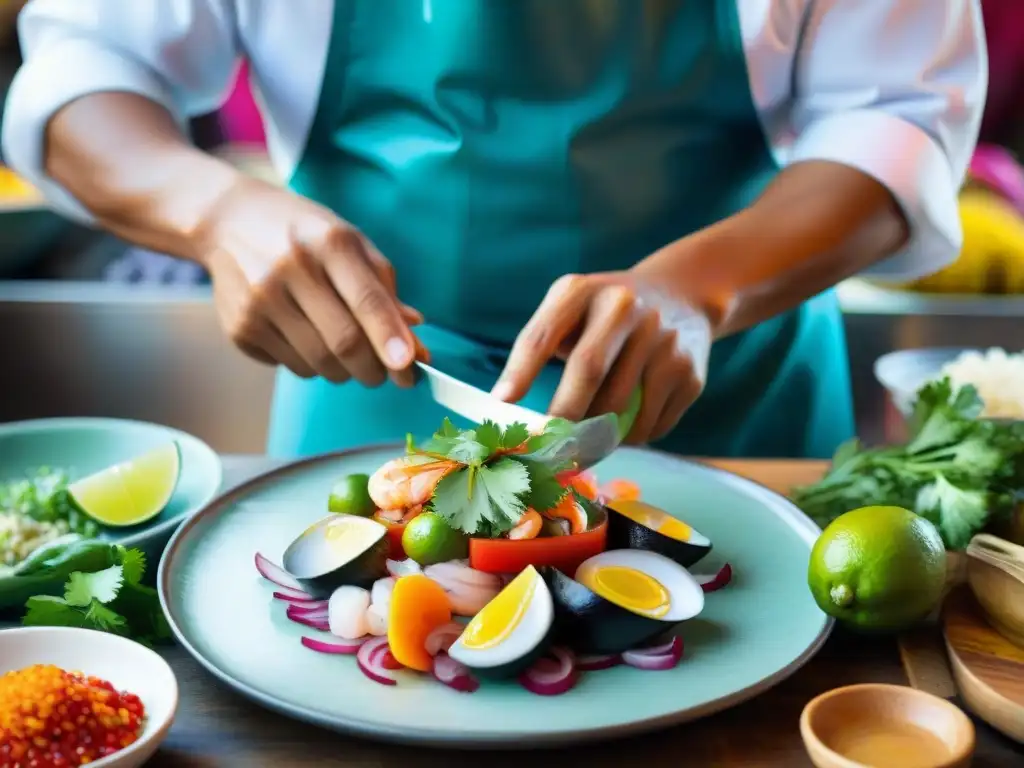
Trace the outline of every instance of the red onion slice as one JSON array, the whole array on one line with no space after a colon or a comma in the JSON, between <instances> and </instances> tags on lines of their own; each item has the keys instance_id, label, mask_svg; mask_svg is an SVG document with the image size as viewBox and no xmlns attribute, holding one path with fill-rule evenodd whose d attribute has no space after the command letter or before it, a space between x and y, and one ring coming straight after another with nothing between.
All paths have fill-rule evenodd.
<instances>
[{"instance_id":1,"label":"red onion slice","mask_svg":"<svg viewBox=\"0 0 1024 768\"><path fill-rule=\"evenodd\" d=\"M732 568L729 563L724 563L716 573L712 574L693 574L694 578L705 593L710 593L718 590L726 586L731 582L733 575Z\"/></svg>"},{"instance_id":2,"label":"red onion slice","mask_svg":"<svg viewBox=\"0 0 1024 768\"><path fill-rule=\"evenodd\" d=\"M598 671L611 668L622 664L622 659L620 654L613 654L611 655L586 655L578 657L576 663L577 668L581 671Z\"/></svg>"},{"instance_id":3,"label":"red onion slice","mask_svg":"<svg viewBox=\"0 0 1024 768\"><path fill-rule=\"evenodd\" d=\"M289 602L305 604L305 608L310 606L308 605L319 601L308 593L300 590L296 590L280 587L273 593L273 598Z\"/></svg>"},{"instance_id":4,"label":"red onion slice","mask_svg":"<svg viewBox=\"0 0 1024 768\"><path fill-rule=\"evenodd\" d=\"M362 644L356 653L357 663L361 671L370 679L378 683L391 686L396 685L396 681L389 673L388 667L384 665L385 658L390 652L387 646L387 637L373 637Z\"/></svg>"},{"instance_id":5,"label":"red onion slice","mask_svg":"<svg viewBox=\"0 0 1024 768\"><path fill-rule=\"evenodd\" d=\"M440 652L435 656L432 667L432 675L440 682L457 691L467 693L475 692L479 687L479 683L472 675L466 667L452 659L444 652Z\"/></svg>"},{"instance_id":6,"label":"red onion slice","mask_svg":"<svg viewBox=\"0 0 1024 768\"><path fill-rule=\"evenodd\" d=\"M422 568L418 563L410 558L400 561L390 559L386 560L386 569L389 575L397 579L403 576L414 575L422 573Z\"/></svg>"},{"instance_id":7,"label":"red onion slice","mask_svg":"<svg viewBox=\"0 0 1024 768\"><path fill-rule=\"evenodd\" d=\"M683 655L683 640L677 636L666 643L646 648L627 651L622 654L622 659L625 664L638 669L647 670L668 670L677 666Z\"/></svg>"},{"instance_id":8,"label":"red onion slice","mask_svg":"<svg viewBox=\"0 0 1024 768\"><path fill-rule=\"evenodd\" d=\"M427 637L425 641L425 650L432 656L436 656L441 653L445 653L464 631L465 627L458 623L452 622L440 626L434 629Z\"/></svg>"},{"instance_id":9,"label":"red onion slice","mask_svg":"<svg viewBox=\"0 0 1024 768\"><path fill-rule=\"evenodd\" d=\"M303 646L319 653L349 655L354 655L366 640L362 638L357 640L332 640L328 641L315 639L309 637L303 636L301 642Z\"/></svg>"},{"instance_id":10,"label":"red onion slice","mask_svg":"<svg viewBox=\"0 0 1024 768\"><path fill-rule=\"evenodd\" d=\"M327 608L319 608L311 609L298 606L295 604L289 604L286 610L286 614L290 617L295 616L310 619L322 618L326 619L330 616Z\"/></svg>"},{"instance_id":11,"label":"red onion slice","mask_svg":"<svg viewBox=\"0 0 1024 768\"><path fill-rule=\"evenodd\" d=\"M386 642L373 651L371 658L372 662L388 670L399 670L403 668L403 664L399 663L392 653L389 644Z\"/></svg>"},{"instance_id":12,"label":"red onion slice","mask_svg":"<svg viewBox=\"0 0 1024 768\"><path fill-rule=\"evenodd\" d=\"M289 602L287 611L291 613L306 615L321 614L319 613L327 614L329 602L325 600L320 600L309 603L301 602Z\"/></svg>"},{"instance_id":13,"label":"red onion slice","mask_svg":"<svg viewBox=\"0 0 1024 768\"><path fill-rule=\"evenodd\" d=\"M575 686L579 676L572 653L566 649L557 647L550 649L549 654L552 658L541 658L519 676L519 683L529 691L538 695L550 696L563 694Z\"/></svg>"},{"instance_id":14,"label":"red onion slice","mask_svg":"<svg viewBox=\"0 0 1024 768\"><path fill-rule=\"evenodd\" d=\"M296 623L324 632L330 632L329 620L325 617L318 618L288 613L287 618Z\"/></svg>"},{"instance_id":15,"label":"red onion slice","mask_svg":"<svg viewBox=\"0 0 1024 768\"><path fill-rule=\"evenodd\" d=\"M259 573L266 579L277 586L298 592L303 592L301 584L292 576L279 566L271 561L260 553L255 553L255 565Z\"/></svg>"}]
</instances>

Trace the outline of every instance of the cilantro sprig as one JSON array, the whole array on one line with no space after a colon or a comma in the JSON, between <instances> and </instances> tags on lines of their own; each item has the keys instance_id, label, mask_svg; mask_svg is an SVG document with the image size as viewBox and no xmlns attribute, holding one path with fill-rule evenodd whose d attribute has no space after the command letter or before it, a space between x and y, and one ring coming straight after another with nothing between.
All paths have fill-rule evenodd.
<instances>
[{"instance_id":1,"label":"cilantro sprig","mask_svg":"<svg viewBox=\"0 0 1024 768\"><path fill-rule=\"evenodd\" d=\"M1024 424L1000 423L979 417L984 406L975 388L968 385L955 390L947 377L927 384L919 391L909 423L910 440L904 445L865 449L855 439L841 446L834 455L829 472L816 484L795 490L794 501L821 526L849 510L870 505L898 505L912 510L936 525L948 550L962 550L990 521L1010 514L1024 488Z\"/></svg>"},{"instance_id":2,"label":"cilantro sprig","mask_svg":"<svg viewBox=\"0 0 1024 768\"><path fill-rule=\"evenodd\" d=\"M455 464L455 468L444 476L436 486L430 504L432 511L444 518L451 527L468 534L495 537L513 528L528 507L541 512L557 506L568 492L556 475L573 466L579 455L580 425L561 419L550 420L541 434L531 435L525 424L516 423L504 428L489 420L474 429L461 430L446 418L441 427L430 440L417 447L411 438L407 441L408 453Z\"/></svg>"},{"instance_id":3,"label":"cilantro sprig","mask_svg":"<svg viewBox=\"0 0 1024 768\"><path fill-rule=\"evenodd\" d=\"M112 544L114 564L96 571L75 571L70 573L65 584L63 596L49 595L37 595L29 598L26 603L27 611L22 622L26 626L60 626L92 629L128 637L146 645L154 645L170 639L171 633L161 608L156 590L142 583L146 568L146 559L141 551Z\"/></svg>"}]
</instances>

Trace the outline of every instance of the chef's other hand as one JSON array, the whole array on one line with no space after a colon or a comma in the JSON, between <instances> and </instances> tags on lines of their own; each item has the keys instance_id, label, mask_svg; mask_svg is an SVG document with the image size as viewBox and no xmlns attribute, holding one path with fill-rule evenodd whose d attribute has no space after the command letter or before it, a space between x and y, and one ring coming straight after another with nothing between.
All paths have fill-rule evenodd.
<instances>
[{"instance_id":1,"label":"chef's other hand","mask_svg":"<svg viewBox=\"0 0 1024 768\"><path fill-rule=\"evenodd\" d=\"M242 178L214 205L194 235L198 259L211 273L216 310L227 336L247 355L264 363L282 365L304 379L316 376L338 383L354 379L368 386L379 386L390 376L399 386L411 386L414 380L410 366L417 357L425 359L427 354L409 328L423 321L419 312L397 300L394 268L364 235L327 209L304 198L255 179Z\"/></svg>"},{"instance_id":2,"label":"chef's other hand","mask_svg":"<svg viewBox=\"0 0 1024 768\"><path fill-rule=\"evenodd\" d=\"M626 440L641 445L666 435L703 390L711 341L710 325L704 315L644 284L628 271L583 275L567 275L556 281L517 339L494 394L507 401L517 401L527 393L538 374L554 356L565 360L565 369L549 409L551 414L576 421L588 416L623 411L636 384L642 385L642 407Z\"/></svg>"}]
</instances>

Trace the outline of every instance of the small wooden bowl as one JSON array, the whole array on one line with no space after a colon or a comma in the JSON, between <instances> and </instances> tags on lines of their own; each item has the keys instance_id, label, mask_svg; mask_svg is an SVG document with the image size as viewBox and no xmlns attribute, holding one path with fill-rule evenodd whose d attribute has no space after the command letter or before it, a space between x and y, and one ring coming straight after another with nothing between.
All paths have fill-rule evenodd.
<instances>
[{"instance_id":1,"label":"small wooden bowl","mask_svg":"<svg viewBox=\"0 0 1024 768\"><path fill-rule=\"evenodd\" d=\"M880 684L862 684L835 689L816 697L804 708L800 722L801 735L812 763L819 768L967 768L975 748L975 729L970 719L956 706L936 696L904 686Z\"/></svg>"},{"instance_id":2,"label":"small wooden bowl","mask_svg":"<svg viewBox=\"0 0 1024 768\"><path fill-rule=\"evenodd\" d=\"M1008 640L1018 646L1024 647L1024 548L1003 539L987 534L980 534L973 537L966 550L967 561L967 580L971 589L993 627Z\"/></svg>"}]
</instances>

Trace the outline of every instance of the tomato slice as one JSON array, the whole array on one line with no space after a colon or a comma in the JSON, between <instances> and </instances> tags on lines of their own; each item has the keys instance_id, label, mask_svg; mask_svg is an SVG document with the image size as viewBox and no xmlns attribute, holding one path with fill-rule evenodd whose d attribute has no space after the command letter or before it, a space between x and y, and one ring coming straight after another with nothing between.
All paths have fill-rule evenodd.
<instances>
[{"instance_id":1,"label":"tomato slice","mask_svg":"<svg viewBox=\"0 0 1024 768\"><path fill-rule=\"evenodd\" d=\"M386 527L387 531L386 537L388 542L389 548L388 558L394 560L405 560L406 556L402 542L402 539L406 526L416 515L408 516L400 522L396 522L383 518L376 513L372 518Z\"/></svg>"},{"instance_id":2,"label":"tomato slice","mask_svg":"<svg viewBox=\"0 0 1024 768\"><path fill-rule=\"evenodd\" d=\"M529 565L536 567L554 567L572 577L580 564L587 559L605 550L607 539L607 520L603 520L590 530L566 536L542 537L526 540L471 538L469 542L469 563L471 568L484 572L500 574L517 574Z\"/></svg>"}]
</instances>

